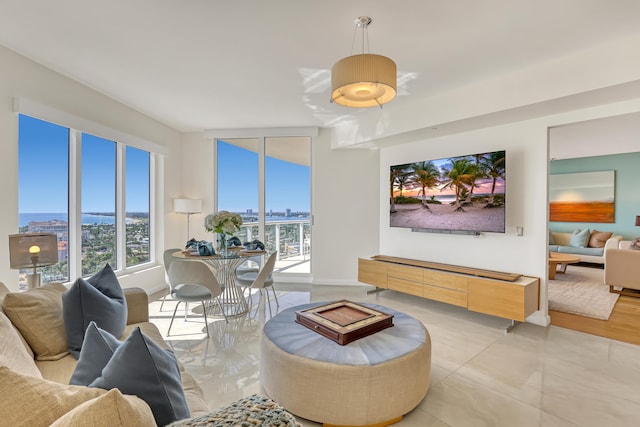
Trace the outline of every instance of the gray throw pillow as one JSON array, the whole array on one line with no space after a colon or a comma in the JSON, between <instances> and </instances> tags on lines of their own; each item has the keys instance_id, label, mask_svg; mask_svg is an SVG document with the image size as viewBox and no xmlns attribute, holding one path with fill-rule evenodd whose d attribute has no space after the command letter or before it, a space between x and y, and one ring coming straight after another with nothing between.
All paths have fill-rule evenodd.
<instances>
[{"instance_id":1,"label":"gray throw pillow","mask_svg":"<svg viewBox=\"0 0 640 427\"><path fill-rule=\"evenodd\" d=\"M181 376L176 358L170 350L162 348L146 335L137 327L132 332L130 336L116 349L108 363L102 370L101 376L91 383L89 387L108 389L117 388L124 394L136 395L147 403L151 409L158 426L164 426L178 420L190 417L185 395L182 387Z\"/></svg>"},{"instance_id":2,"label":"gray throw pillow","mask_svg":"<svg viewBox=\"0 0 640 427\"><path fill-rule=\"evenodd\" d=\"M550 245L554 245L556 244L551 230L549 230L548 243Z\"/></svg>"},{"instance_id":3,"label":"gray throw pillow","mask_svg":"<svg viewBox=\"0 0 640 427\"><path fill-rule=\"evenodd\" d=\"M102 270L86 280L81 278L77 279L67 292L62 295L63 309L63 316L69 351L78 359L81 350L85 332L90 322L94 321L98 327L107 331L116 337L120 337L123 333L127 322L127 306L123 291L111 266L107 263Z\"/></svg>"},{"instance_id":4,"label":"gray throw pillow","mask_svg":"<svg viewBox=\"0 0 640 427\"><path fill-rule=\"evenodd\" d=\"M82 347L77 364L70 380L70 385L80 385L87 386L101 375L103 368L107 365L116 349L121 345L120 341L108 332L97 327L95 322L91 321L86 331Z\"/></svg>"},{"instance_id":5,"label":"gray throw pillow","mask_svg":"<svg viewBox=\"0 0 640 427\"><path fill-rule=\"evenodd\" d=\"M586 228L582 230L577 229L573 233L569 245L572 247L578 247L583 248L587 247L591 233L589 228Z\"/></svg>"}]
</instances>

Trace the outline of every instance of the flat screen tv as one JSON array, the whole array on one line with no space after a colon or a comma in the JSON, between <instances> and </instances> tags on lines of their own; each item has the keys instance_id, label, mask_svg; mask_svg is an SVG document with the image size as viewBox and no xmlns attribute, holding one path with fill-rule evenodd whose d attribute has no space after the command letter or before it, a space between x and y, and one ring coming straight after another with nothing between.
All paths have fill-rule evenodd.
<instances>
[{"instance_id":1,"label":"flat screen tv","mask_svg":"<svg viewBox=\"0 0 640 427\"><path fill-rule=\"evenodd\" d=\"M390 226L409 228L419 231L472 234L483 232L505 233L505 199L506 177L505 150L484 153L415 162L390 166Z\"/></svg>"}]
</instances>

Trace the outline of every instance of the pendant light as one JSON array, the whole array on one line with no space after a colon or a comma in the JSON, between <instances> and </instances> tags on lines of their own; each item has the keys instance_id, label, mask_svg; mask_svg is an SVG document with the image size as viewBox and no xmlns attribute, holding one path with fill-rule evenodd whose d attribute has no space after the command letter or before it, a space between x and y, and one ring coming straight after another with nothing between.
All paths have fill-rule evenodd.
<instances>
[{"instance_id":1,"label":"pendant light","mask_svg":"<svg viewBox=\"0 0 640 427\"><path fill-rule=\"evenodd\" d=\"M368 36L367 29L373 20L369 17L362 16L355 19L354 41L356 32L360 28L362 35L362 53L346 57L338 61L332 68L331 101L347 107L362 108L380 106L393 100L396 95L397 76L395 62L387 57L369 53L365 53L365 38L368 49Z\"/></svg>"}]
</instances>

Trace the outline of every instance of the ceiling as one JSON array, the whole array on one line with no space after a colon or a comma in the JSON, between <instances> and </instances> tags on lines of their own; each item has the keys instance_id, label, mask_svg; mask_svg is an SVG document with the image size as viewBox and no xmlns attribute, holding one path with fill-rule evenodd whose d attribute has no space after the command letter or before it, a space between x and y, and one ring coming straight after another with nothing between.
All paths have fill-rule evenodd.
<instances>
[{"instance_id":1,"label":"ceiling","mask_svg":"<svg viewBox=\"0 0 640 427\"><path fill-rule=\"evenodd\" d=\"M392 108L410 97L427 98L435 94L574 53L599 45L640 34L640 0L482 0L349 0L302 1L298 0L256 0L234 1L210 0L115 0L105 1L73 0L0 0L0 44L9 48L182 132L218 129L318 126L330 127L345 117L372 114L370 110L350 109L329 103L331 66L338 60L360 50L352 51L355 18L362 14L374 18L369 30L370 52L385 55L395 60L398 68L398 97L383 108Z\"/></svg>"}]
</instances>

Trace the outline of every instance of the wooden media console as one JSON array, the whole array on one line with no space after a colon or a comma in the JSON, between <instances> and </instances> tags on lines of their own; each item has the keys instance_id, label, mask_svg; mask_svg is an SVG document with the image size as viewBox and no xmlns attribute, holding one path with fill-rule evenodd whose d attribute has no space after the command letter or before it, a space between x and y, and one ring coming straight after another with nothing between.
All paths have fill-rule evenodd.
<instances>
[{"instance_id":1,"label":"wooden media console","mask_svg":"<svg viewBox=\"0 0 640 427\"><path fill-rule=\"evenodd\" d=\"M371 284L381 289L393 290L466 308L473 311L522 322L539 308L539 278L520 275L417 260L380 255L367 259L359 258L358 263L358 280L363 283Z\"/></svg>"}]
</instances>

